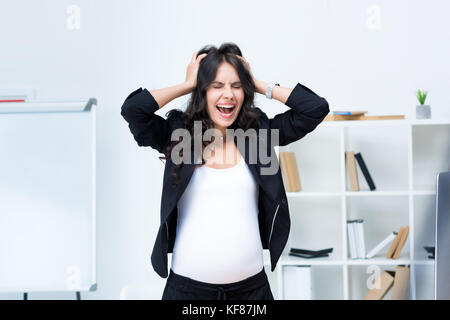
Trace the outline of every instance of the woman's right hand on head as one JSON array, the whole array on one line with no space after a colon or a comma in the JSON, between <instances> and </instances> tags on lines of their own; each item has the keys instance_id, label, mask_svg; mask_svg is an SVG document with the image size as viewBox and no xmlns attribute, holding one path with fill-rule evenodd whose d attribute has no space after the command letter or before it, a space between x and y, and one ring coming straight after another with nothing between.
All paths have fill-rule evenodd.
<instances>
[{"instance_id":1,"label":"woman's right hand on head","mask_svg":"<svg viewBox=\"0 0 450 320\"><path fill-rule=\"evenodd\" d=\"M203 58L207 56L207 53L200 54L198 57L196 57L198 51L193 54L192 58L187 67L186 77L185 81L193 91L197 84L197 75L199 67L199 65Z\"/></svg>"}]
</instances>

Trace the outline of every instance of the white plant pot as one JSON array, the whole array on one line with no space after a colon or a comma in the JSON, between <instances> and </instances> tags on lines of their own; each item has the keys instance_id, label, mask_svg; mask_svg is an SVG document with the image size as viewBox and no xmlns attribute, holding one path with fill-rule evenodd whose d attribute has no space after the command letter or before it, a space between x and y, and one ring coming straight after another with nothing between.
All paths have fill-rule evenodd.
<instances>
[{"instance_id":1,"label":"white plant pot","mask_svg":"<svg viewBox=\"0 0 450 320\"><path fill-rule=\"evenodd\" d=\"M431 110L430 105L417 105L416 108L416 118L419 119L430 119L431 117Z\"/></svg>"}]
</instances>

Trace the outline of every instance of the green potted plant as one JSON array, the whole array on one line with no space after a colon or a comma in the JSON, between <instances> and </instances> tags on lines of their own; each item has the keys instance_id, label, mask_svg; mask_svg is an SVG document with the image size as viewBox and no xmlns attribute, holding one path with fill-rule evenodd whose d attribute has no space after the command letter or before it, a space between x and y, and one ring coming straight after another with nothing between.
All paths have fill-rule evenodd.
<instances>
[{"instance_id":1,"label":"green potted plant","mask_svg":"<svg viewBox=\"0 0 450 320\"><path fill-rule=\"evenodd\" d=\"M416 96L420 104L416 106L416 118L419 119L427 119L431 118L431 110L430 105L425 105L425 101L428 93L428 91L421 91L420 88L417 92Z\"/></svg>"}]
</instances>

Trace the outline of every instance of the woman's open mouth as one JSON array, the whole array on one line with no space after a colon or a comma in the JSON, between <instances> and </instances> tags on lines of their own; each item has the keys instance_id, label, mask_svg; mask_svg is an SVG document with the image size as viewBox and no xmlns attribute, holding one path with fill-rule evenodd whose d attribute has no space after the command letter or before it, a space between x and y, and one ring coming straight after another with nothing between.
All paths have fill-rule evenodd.
<instances>
[{"instance_id":1,"label":"woman's open mouth","mask_svg":"<svg viewBox=\"0 0 450 320\"><path fill-rule=\"evenodd\" d=\"M216 105L216 109L217 109L220 116L226 119L229 119L234 113L236 108L235 105L226 105L218 104L220 105Z\"/></svg>"}]
</instances>

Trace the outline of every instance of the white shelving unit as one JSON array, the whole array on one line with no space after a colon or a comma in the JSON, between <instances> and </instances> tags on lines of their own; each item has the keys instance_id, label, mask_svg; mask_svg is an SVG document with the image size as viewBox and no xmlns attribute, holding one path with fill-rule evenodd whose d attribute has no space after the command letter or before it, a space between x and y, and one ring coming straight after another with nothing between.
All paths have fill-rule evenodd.
<instances>
[{"instance_id":1,"label":"white shelving unit","mask_svg":"<svg viewBox=\"0 0 450 320\"><path fill-rule=\"evenodd\" d=\"M396 265L410 265L409 299L434 299L434 260L428 259L424 246L434 246L436 177L439 172L450 170L450 120L418 120L406 119L402 120L364 120L323 122L312 132L302 139L278 150L295 152L302 188L301 192L287 193L291 218L291 229L288 242L274 272L270 271L269 252L265 250L265 266L275 299L284 299L283 288L283 270L284 266L307 265L311 266L312 299L363 299L368 290L366 282L373 273L367 272L374 266L379 267L380 272L384 270L395 270ZM350 259L346 226L347 219L364 219L365 243L367 252L393 231L398 231L400 227L409 225L410 229L407 240L398 260L385 258L389 245L372 259ZM360 191L350 191L345 163L345 151L361 152L377 189L371 192L358 165L357 166ZM306 259L288 256L291 247L316 250L332 247L334 252L328 258ZM391 299L391 290L384 299Z\"/></svg>"}]
</instances>

